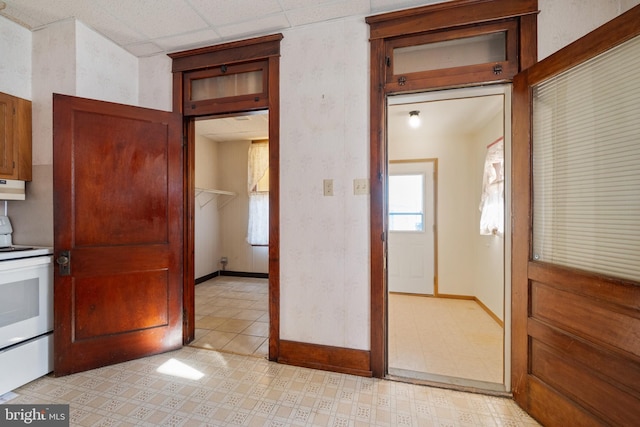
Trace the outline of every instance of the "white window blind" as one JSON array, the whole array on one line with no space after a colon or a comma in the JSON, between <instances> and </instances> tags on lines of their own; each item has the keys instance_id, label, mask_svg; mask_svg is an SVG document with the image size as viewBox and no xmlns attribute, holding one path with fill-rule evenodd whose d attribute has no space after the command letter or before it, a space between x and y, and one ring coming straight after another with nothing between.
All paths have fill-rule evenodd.
<instances>
[{"instance_id":1,"label":"white window blind","mask_svg":"<svg viewBox=\"0 0 640 427\"><path fill-rule=\"evenodd\" d=\"M640 281L640 37L637 37L573 69L539 84L533 90L533 257L538 260L607 275Z\"/></svg>"}]
</instances>

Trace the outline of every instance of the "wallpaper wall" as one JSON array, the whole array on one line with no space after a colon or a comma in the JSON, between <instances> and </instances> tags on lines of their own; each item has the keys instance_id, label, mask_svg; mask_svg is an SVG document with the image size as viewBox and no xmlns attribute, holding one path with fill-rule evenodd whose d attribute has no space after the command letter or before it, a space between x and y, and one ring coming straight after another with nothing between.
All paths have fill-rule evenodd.
<instances>
[{"instance_id":1,"label":"wallpaper wall","mask_svg":"<svg viewBox=\"0 0 640 427\"><path fill-rule=\"evenodd\" d=\"M138 105L138 77L139 73L138 58L120 48L110 41L78 21L76 21L75 39L76 43L75 55L76 61L76 83L75 92L76 96L133 105Z\"/></svg>"},{"instance_id":2,"label":"wallpaper wall","mask_svg":"<svg viewBox=\"0 0 640 427\"><path fill-rule=\"evenodd\" d=\"M32 72L31 55L32 33L26 29L4 18L0 18L0 92L31 100L31 76Z\"/></svg>"},{"instance_id":3,"label":"wallpaper wall","mask_svg":"<svg viewBox=\"0 0 640 427\"><path fill-rule=\"evenodd\" d=\"M369 196L353 196L353 179L368 178L369 149L368 126L368 27L360 17L310 26L286 32L282 41L281 72L281 145L280 153L281 183L281 252L280 256L281 276L281 339L360 349L369 349ZM323 196L323 179L333 179L334 196Z\"/></svg>"}]
</instances>

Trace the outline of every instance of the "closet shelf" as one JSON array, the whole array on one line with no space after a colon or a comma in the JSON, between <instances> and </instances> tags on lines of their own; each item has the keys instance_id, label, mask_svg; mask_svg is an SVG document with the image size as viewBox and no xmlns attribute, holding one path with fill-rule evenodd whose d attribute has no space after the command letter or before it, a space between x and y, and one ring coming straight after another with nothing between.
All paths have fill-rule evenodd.
<instances>
[{"instance_id":1,"label":"closet shelf","mask_svg":"<svg viewBox=\"0 0 640 427\"><path fill-rule=\"evenodd\" d=\"M214 189L200 188L196 187L195 190L196 191L195 195L196 199L200 194L205 193L215 195L212 197L203 204L200 205L201 208L205 206L220 195L225 196L231 196L222 203L223 204L218 204L218 209L221 209L223 207L237 196L236 192Z\"/></svg>"}]
</instances>

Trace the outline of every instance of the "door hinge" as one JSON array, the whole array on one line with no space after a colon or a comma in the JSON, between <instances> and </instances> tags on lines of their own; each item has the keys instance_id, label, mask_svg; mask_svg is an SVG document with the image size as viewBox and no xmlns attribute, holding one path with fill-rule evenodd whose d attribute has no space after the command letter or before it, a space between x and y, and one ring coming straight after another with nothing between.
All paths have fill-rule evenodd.
<instances>
[{"instance_id":1,"label":"door hinge","mask_svg":"<svg viewBox=\"0 0 640 427\"><path fill-rule=\"evenodd\" d=\"M381 239L384 243L385 239L385 232L382 232L381 235Z\"/></svg>"},{"instance_id":2,"label":"door hinge","mask_svg":"<svg viewBox=\"0 0 640 427\"><path fill-rule=\"evenodd\" d=\"M383 174L382 172L378 172L378 178L379 182L382 182L383 180Z\"/></svg>"}]
</instances>

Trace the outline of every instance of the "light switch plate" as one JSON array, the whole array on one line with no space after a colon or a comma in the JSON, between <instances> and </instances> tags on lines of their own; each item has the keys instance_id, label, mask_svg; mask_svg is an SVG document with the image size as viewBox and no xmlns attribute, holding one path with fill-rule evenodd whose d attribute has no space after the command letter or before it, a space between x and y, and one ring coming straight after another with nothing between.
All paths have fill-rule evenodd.
<instances>
[{"instance_id":1,"label":"light switch plate","mask_svg":"<svg viewBox=\"0 0 640 427\"><path fill-rule=\"evenodd\" d=\"M369 193L369 180L365 178L366 179L354 179L353 184L354 191L354 195L368 195Z\"/></svg>"},{"instance_id":2,"label":"light switch plate","mask_svg":"<svg viewBox=\"0 0 640 427\"><path fill-rule=\"evenodd\" d=\"M331 179L324 179L323 182L323 192L324 196L332 196L334 195L333 190L333 180Z\"/></svg>"}]
</instances>

